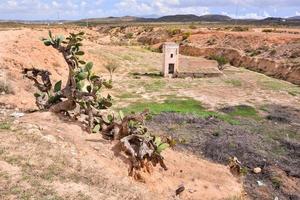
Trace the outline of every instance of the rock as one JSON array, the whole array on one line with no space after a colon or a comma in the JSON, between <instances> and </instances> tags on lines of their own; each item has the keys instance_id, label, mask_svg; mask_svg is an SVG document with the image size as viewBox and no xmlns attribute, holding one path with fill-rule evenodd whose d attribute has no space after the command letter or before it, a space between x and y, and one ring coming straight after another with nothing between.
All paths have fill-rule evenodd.
<instances>
[{"instance_id":1,"label":"rock","mask_svg":"<svg viewBox=\"0 0 300 200\"><path fill-rule=\"evenodd\" d=\"M180 185L176 191L175 192L176 196L177 196L182 193L185 189L184 185Z\"/></svg>"},{"instance_id":2,"label":"rock","mask_svg":"<svg viewBox=\"0 0 300 200\"><path fill-rule=\"evenodd\" d=\"M257 167L253 169L253 172L257 174L260 173L261 173L262 169L259 167Z\"/></svg>"},{"instance_id":3,"label":"rock","mask_svg":"<svg viewBox=\"0 0 300 200\"><path fill-rule=\"evenodd\" d=\"M43 140L53 144L57 143L57 142L56 138L52 135L47 135L42 137Z\"/></svg>"},{"instance_id":4,"label":"rock","mask_svg":"<svg viewBox=\"0 0 300 200\"><path fill-rule=\"evenodd\" d=\"M265 186L265 184L261 181L257 181L258 186Z\"/></svg>"},{"instance_id":5,"label":"rock","mask_svg":"<svg viewBox=\"0 0 300 200\"><path fill-rule=\"evenodd\" d=\"M12 112L14 113L10 114L10 116L17 118L23 117L25 114L21 112Z\"/></svg>"}]
</instances>

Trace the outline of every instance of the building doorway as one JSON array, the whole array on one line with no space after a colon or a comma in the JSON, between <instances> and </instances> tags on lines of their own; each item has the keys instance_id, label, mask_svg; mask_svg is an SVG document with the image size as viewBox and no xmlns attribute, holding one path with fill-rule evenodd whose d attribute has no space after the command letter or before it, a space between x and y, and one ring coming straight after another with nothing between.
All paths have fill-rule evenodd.
<instances>
[{"instance_id":1,"label":"building doorway","mask_svg":"<svg viewBox=\"0 0 300 200\"><path fill-rule=\"evenodd\" d=\"M168 74L174 74L174 72L175 64L169 64Z\"/></svg>"}]
</instances>

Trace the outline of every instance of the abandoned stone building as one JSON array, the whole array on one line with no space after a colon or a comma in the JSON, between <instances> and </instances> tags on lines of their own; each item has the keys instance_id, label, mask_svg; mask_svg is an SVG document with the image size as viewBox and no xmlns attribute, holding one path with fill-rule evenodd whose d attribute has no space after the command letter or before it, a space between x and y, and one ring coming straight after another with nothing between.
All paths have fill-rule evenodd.
<instances>
[{"instance_id":1,"label":"abandoned stone building","mask_svg":"<svg viewBox=\"0 0 300 200\"><path fill-rule=\"evenodd\" d=\"M190 77L195 78L210 77L214 77L222 75L222 72L218 68L218 63L215 61L209 60L199 57L194 57L180 56L180 48L178 44L173 42L166 42L163 46L163 60L162 73L164 77L175 78L181 78Z\"/></svg>"},{"instance_id":2,"label":"abandoned stone building","mask_svg":"<svg viewBox=\"0 0 300 200\"><path fill-rule=\"evenodd\" d=\"M164 57L163 66L162 72L163 72L164 77L173 77L174 74L178 73L179 55L179 45L175 43L171 42L167 42L169 43L164 43L163 48Z\"/></svg>"}]
</instances>

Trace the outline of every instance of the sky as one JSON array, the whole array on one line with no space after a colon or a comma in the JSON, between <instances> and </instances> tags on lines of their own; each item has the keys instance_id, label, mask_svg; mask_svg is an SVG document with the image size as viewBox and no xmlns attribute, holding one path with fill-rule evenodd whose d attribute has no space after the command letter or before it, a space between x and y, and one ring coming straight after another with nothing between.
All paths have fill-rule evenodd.
<instances>
[{"instance_id":1,"label":"sky","mask_svg":"<svg viewBox=\"0 0 300 200\"><path fill-rule=\"evenodd\" d=\"M198 15L211 14L224 14L234 18L254 18L258 19L272 16L277 17L288 17L298 15L300 15L300 0L62 0L64 1L56 0L0 0L0 19L7 20L11 19L30 20L40 20L75 19L92 18L114 16L124 16L129 15L142 17L159 16L181 14L194 14Z\"/></svg>"}]
</instances>

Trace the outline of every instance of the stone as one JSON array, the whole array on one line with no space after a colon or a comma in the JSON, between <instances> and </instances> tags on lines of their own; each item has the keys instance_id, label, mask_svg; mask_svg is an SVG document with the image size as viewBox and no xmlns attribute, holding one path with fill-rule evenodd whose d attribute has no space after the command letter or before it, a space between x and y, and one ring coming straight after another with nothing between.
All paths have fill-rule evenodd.
<instances>
[{"instance_id":1,"label":"stone","mask_svg":"<svg viewBox=\"0 0 300 200\"><path fill-rule=\"evenodd\" d=\"M21 112L12 112L14 113L10 114L10 116L17 118L23 117L25 114Z\"/></svg>"},{"instance_id":2,"label":"stone","mask_svg":"<svg viewBox=\"0 0 300 200\"><path fill-rule=\"evenodd\" d=\"M260 173L261 173L262 169L259 167L257 167L253 169L253 172L257 174Z\"/></svg>"}]
</instances>

